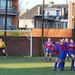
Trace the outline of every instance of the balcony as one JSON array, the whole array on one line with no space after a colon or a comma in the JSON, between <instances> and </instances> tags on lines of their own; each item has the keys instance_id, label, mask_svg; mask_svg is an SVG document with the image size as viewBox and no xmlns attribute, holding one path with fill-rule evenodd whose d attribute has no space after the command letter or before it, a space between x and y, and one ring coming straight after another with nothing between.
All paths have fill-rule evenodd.
<instances>
[{"instance_id":1,"label":"balcony","mask_svg":"<svg viewBox=\"0 0 75 75\"><path fill-rule=\"evenodd\" d=\"M16 8L15 9L11 8L7 10L7 14L10 15L15 15L13 16L18 15L18 12ZM0 14L2 15L3 14L4 16L5 12L5 9L1 9L0 7Z\"/></svg>"}]
</instances>

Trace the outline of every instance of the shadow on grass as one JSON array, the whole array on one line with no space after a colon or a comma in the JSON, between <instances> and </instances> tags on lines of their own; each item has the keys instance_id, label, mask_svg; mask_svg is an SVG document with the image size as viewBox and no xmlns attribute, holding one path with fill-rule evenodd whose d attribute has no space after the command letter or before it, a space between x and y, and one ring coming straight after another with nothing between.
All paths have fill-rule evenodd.
<instances>
[{"instance_id":1,"label":"shadow on grass","mask_svg":"<svg viewBox=\"0 0 75 75\"><path fill-rule=\"evenodd\" d=\"M0 75L75 75L75 72L74 71L70 71L69 68L70 67L66 67L64 71L59 71L61 72L56 71L52 71L52 67L46 67L34 68L30 67L32 68L15 68L17 69L13 68L14 69L6 68L0 68ZM8 65L8 67L9 67L9 66Z\"/></svg>"}]
</instances>

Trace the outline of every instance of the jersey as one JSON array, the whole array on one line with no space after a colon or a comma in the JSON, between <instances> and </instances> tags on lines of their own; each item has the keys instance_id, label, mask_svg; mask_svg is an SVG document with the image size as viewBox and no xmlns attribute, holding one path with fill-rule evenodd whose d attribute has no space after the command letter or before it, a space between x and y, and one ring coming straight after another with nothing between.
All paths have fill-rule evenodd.
<instances>
[{"instance_id":1,"label":"jersey","mask_svg":"<svg viewBox=\"0 0 75 75\"><path fill-rule=\"evenodd\" d=\"M63 43L59 43L61 42L57 43L58 45L58 49L60 53L62 53L66 51L65 46L65 44Z\"/></svg>"},{"instance_id":2,"label":"jersey","mask_svg":"<svg viewBox=\"0 0 75 75\"><path fill-rule=\"evenodd\" d=\"M75 43L69 43L68 46L68 51L70 52L74 52L75 47Z\"/></svg>"},{"instance_id":3,"label":"jersey","mask_svg":"<svg viewBox=\"0 0 75 75\"><path fill-rule=\"evenodd\" d=\"M0 42L0 48L4 48L5 47L5 43L4 42Z\"/></svg>"},{"instance_id":4,"label":"jersey","mask_svg":"<svg viewBox=\"0 0 75 75\"><path fill-rule=\"evenodd\" d=\"M66 56L65 48L64 47L64 42L61 46L60 44L61 43L57 44L54 45L56 50L57 55L57 59L58 58L62 60L65 60Z\"/></svg>"},{"instance_id":5,"label":"jersey","mask_svg":"<svg viewBox=\"0 0 75 75\"><path fill-rule=\"evenodd\" d=\"M46 41L45 46L46 49L51 50L52 50L52 42L50 41L51 42Z\"/></svg>"}]
</instances>

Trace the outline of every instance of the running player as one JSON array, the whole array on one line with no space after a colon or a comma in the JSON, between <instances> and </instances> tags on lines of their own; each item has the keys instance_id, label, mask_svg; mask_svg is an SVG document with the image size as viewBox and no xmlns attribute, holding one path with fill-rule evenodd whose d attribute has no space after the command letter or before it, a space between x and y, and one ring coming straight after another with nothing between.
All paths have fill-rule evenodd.
<instances>
[{"instance_id":1,"label":"running player","mask_svg":"<svg viewBox=\"0 0 75 75\"><path fill-rule=\"evenodd\" d=\"M0 41L0 49L3 53L4 58L6 58L6 53L4 49L5 49L5 44L2 40L1 38Z\"/></svg>"}]
</instances>

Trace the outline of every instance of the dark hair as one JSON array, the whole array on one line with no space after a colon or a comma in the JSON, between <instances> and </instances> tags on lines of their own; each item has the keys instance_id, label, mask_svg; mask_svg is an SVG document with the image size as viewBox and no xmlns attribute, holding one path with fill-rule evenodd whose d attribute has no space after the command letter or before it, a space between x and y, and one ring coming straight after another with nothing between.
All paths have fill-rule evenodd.
<instances>
[{"instance_id":1,"label":"dark hair","mask_svg":"<svg viewBox=\"0 0 75 75\"><path fill-rule=\"evenodd\" d=\"M54 40L52 43L53 44L55 44Z\"/></svg>"}]
</instances>

